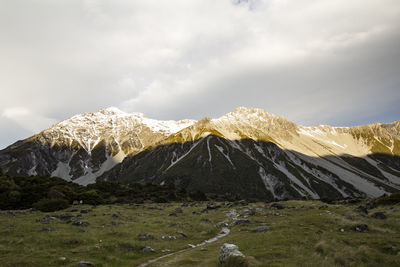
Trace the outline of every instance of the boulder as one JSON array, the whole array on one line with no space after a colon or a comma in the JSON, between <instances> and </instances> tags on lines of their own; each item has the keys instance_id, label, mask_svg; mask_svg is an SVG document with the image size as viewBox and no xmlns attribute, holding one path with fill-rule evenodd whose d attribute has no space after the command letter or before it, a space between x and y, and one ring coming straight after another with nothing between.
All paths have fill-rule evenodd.
<instances>
[{"instance_id":1,"label":"boulder","mask_svg":"<svg viewBox=\"0 0 400 267\"><path fill-rule=\"evenodd\" d=\"M244 257L243 253L241 253L236 245L232 244L224 243L220 250L219 258L219 262L220 264L224 264L229 257Z\"/></svg>"},{"instance_id":2,"label":"boulder","mask_svg":"<svg viewBox=\"0 0 400 267\"><path fill-rule=\"evenodd\" d=\"M163 235L161 238L164 240L176 240L177 239L176 236Z\"/></svg>"},{"instance_id":3,"label":"boulder","mask_svg":"<svg viewBox=\"0 0 400 267\"><path fill-rule=\"evenodd\" d=\"M243 216L254 216L256 214L256 210L254 209L247 209L243 211Z\"/></svg>"},{"instance_id":4,"label":"boulder","mask_svg":"<svg viewBox=\"0 0 400 267\"><path fill-rule=\"evenodd\" d=\"M356 210L363 213L368 214L368 209L364 206L359 206L359 208L358 206Z\"/></svg>"},{"instance_id":5,"label":"boulder","mask_svg":"<svg viewBox=\"0 0 400 267\"><path fill-rule=\"evenodd\" d=\"M54 216L55 217L62 221L69 222L70 222L72 217L74 217L70 214L63 214Z\"/></svg>"},{"instance_id":6,"label":"boulder","mask_svg":"<svg viewBox=\"0 0 400 267\"><path fill-rule=\"evenodd\" d=\"M237 220L232 224L235 225L250 224L250 220L246 219L240 219L238 220Z\"/></svg>"},{"instance_id":7,"label":"boulder","mask_svg":"<svg viewBox=\"0 0 400 267\"><path fill-rule=\"evenodd\" d=\"M370 210L376 208L376 202L373 200L369 202L364 205L360 205L356 210L357 210L366 214L368 214L368 210Z\"/></svg>"},{"instance_id":8,"label":"boulder","mask_svg":"<svg viewBox=\"0 0 400 267\"><path fill-rule=\"evenodd\" d=\"M80 213L85 214L86 214L92 211L89 209L84 209L80 211Z\"/></svg>"},{"instance_id":9,"label":"boulder","mask_svg":"<svg viewBox=\"0 0 400 267\"><path fill-rule=\"evenodd\" d=\"M355 204L360 202L360 200L358 199L348 199L346 202L349 204Z\"/></svg>"},{"instance_id":10,"label":"boulder","mask_svg":"<svg viewBox=\"0 0 400 267\"><path fill-rule=\"evenodd\" d=\"M279 203L272 203L270 206L270 208L277 209L279 210L287 208L287 206L283 204Z\"/></svg>"},{"instance_id":11,"label":"boulder","mask_svg":"<svg viewBox=\"0 0 400 267\"><path fill-rule=\"evenodd\" d=\"M152 248L148 246L145 247L141 250L144 252L154 252L156 251Z\"/></svg>"},{"instance_id":12,"label":"boulder","mask_svg":"<svg viewBox=\"0 0 400 267\"><path fill-rule=\"evenodd\" d=\"M95 266L95 264L91 262L85 261L80 261L78 264L79 267L90 267Z\"/></svg>"},{"instance_id":13,"label":"boulder","mask_svg":"<svg viewBox=\"0 0 400 267\"><path fill-rule=\"evenodd\" d=\"M244 200L241 200L237 203L243 206L247 206L248 205L248 201Z\"/></svg>"},{"instance_id":14,"label":"boulder","mask_svg":"<svg viewBox=\"0 0 400 267\"><path fill-rule=\"evenodd\" d=\"M376 208L376 204L375 200L373 200L365 204L365 206L368 210Z\"/></svg>"},{"instance_id":15,"label":"boulder","mask_svg":"<svg viewBox=\"0 0 400 267\"><path fill-rule=\"evenodd\" d=\"M89 223L84 221L77 220L73 222L72 221L72 225L77 226L89 226Z\"/></svg>"},{"instance_id":16,"label":"boulder","mask_svg":"<svg viewBox=\"0 0 400 267\"><path fill-rule=\"evenodd\" d=\"M56 219L56 218L52 216L46 215L46 216L42 218L36 219L36 223L37 222L44 224L49 224L50 220L52 220Z\"/></svg>"},{"instance_id":17,"label":"boulder","mask_svg":"<svg viewBox=\"0 0 400 267\"><path fill-rule=\"evenodd\" d=\"M216 224L215 223L215 227L228 227L229 226L228 223L224 222L220 222Z\"/></svg>"},{"instance_id":18,"label":"boulder","mask_svg":"<svg viewBox=\"0 0 400 267\"><path fill-rule=\"evenodd\" d=\"M137 236L141 239L150 239L154 238L153 235L152 235L148 233L143 232L141 233Z\"/></svg>"},{"instance_id":19,"label":"boulder","mask_svg":"<svg viewBox=\"0 0 400 267\"><path fill-rule=\"evenodd\" d=\"M257 226L259 227L254 227L256 228L252 229L252 232L256 233L265 232L269 231L269 228L266 226Z\"/></svg>"},{"instance_id":20,"label":"boulder","mask_svg":"<svg viewBox=\"0 0 400 267\"><path fill-rule=\"evenodd\" d=\"M387 218L385 214L382 212L376 212L370 217L377 219L382 219L382 220Z\"/></svg>"},{"instance_id":21,"label":"boulder","mask_svg":"<svg viewBox=\"0 0 400 267\"><path fill-rule=\"evenodd\" d=\"M180 230L178 230L175 232L181 236L181 237L186 238L187 238L187 235Z\"/></svg>"},{"instance_id":22,"label":"boulder","mask_svg":"<svg viewBox=\"0 0 400 267\"><path fill-rule=\"evenodd\" d=\"M176 213L183 213L183 210L180 208L178 207L175 209Z\"/></svg>"},{"instance_id":23,"label":"boulder","mask_svg":"<svg viewBox=\"0 0 400 267\"><path fill-rule=\"evenodd\" d=\"M360 232L364 232L368 231L368 226L365 224L359 224L360 225L356 225L354 228L354 230Z\"/></svg>"},{"instance_id":24,"label":"boulder","mask_svg":"<svg viewBox=\"0 0 400 267\"><path fill-rule=\"evenodd\" d=\"M219 205L215 203L211 202L212 203L208 203L206 209L208 210L212 210L221 208L221 205Z\"/></svg>"}]
</instances>

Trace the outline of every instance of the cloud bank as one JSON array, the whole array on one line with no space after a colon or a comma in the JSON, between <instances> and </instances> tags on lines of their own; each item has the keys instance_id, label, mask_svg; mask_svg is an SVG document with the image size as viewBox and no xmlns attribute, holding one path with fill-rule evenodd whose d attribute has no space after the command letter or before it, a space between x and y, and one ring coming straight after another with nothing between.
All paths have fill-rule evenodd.
<instances>
[{"instance_id":1,"label":"cloud bank","mask_svg":"<svg viewBox=\"0 0 400 267\"><path fill-rule=\"evenodd\" d=\"M78 113L93 111L110 106L116 106L128 112L141 112L155 119L172 119L218 117L239 106L258 107L305 125L319 124L352 125L377 121L388 122L400 119L400 17L400 3L396 0L339 0L335 1L297 0L208 0L196 1L178 0L162 1L148 0L50 1L46 0L32 1L0 1L0 94L0 148Z\"/></svg>"}]
</instances>

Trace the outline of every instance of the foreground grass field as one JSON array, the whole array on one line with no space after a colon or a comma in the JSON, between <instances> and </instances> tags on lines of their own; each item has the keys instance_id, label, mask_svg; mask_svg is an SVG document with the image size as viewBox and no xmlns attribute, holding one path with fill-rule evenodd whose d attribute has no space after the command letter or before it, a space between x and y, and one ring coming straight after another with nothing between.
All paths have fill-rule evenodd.
<instances>
[{"instance_id":1,"label":"foreground grass field","mask_svg":"<svg viewBox=\"0 0 400 267\"><path fill-rule=\"evenodd\" d=\"M370 210L368 215L355 209L365 203L328 205L318 201L288 201L282 203L288 207L280 210L270 208L270 204L264 203L237 204L229 203L215 203L206 207L208 203L194 202L182 207L182 203L90 206L85 205L75 206L59 212L45 213L31 210L15 211L1 211L0 216L0 266L77 266L80 261L89 261L98 266L136 266L150 259L174 252L179 252L150 264L147 266L218 266L219 250L223 243L232 243L237 245L251 266L400 266L400 205L381 206ZM214 242L193 248L189 247L217 235L225 224L230 225L230 234ZM251 232L256 226L266 226L270 229L265 232ZM378 219L371 216L376 212L383 212L387 219ZM144 247L151 247L155 251L143 251ZM238 219L249 220L235 223Z\"/></svg>"}]
</instances>

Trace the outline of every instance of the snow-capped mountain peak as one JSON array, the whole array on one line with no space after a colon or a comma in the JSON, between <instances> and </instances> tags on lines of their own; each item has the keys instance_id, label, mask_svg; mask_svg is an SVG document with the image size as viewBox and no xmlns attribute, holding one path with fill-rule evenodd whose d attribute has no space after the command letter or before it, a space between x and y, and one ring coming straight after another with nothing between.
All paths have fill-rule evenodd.
<instances>
[{"instance_id":1,"label":"snow-capped mountain peak","mask_svg":"<svg viewBox=\"0 0 400 267\"><path fill-rule=\"evenodd\" d=\"M12 145L0 152L0 167L4 172L13 175L42 175L57 176L83 184L93 183L98 179L120 179L126 181L156 181L161 183L167 179L177 179L188 182L214 190L231 190L222 186L222 178L233 177L245 188L250 179L254 186L250 186L244 191L265 186L271 193L273 197L308 196L315 198L323 196L328 190L332 196L358 195L364 193L370 196L377 196L385 192L396 190L400 187L400 163L398 159L400 152L400 121L389 124L375 124L352 127L333 127L325 125L305 127L261 109L240 107L229 113L216 119L205 118L201 120L164 121L147 118L143 113L128 113L114 107L98 110L100 111L80 114L58 123L36 135ZM214 186L207 187L202 183L210 183ZM270 193L263 192L264 197ZM193 172L197 168L201 172ZM231 180L228 184L235 185Z\"/></svg>"},{"instance_id":2,"label":"snow-capped mountain peak","mask_svg":"<svg viewBox=\"0 0 400 267\"><path fill-rule=\"evenodd\" d=\"M104 109L101 109L97 112L100 112L106 114L120 114L122 115L127 114L127 113L123 111L116 107L112 106Z\"/></svg>"}]
</instances>

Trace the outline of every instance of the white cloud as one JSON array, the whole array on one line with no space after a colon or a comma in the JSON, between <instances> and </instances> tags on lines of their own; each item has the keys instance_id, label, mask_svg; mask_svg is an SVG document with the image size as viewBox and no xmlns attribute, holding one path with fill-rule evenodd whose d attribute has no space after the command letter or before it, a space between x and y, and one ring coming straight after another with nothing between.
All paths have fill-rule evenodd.
<instances>
[{"instance_id":1,"label":"white cloud","mask_svg":"<svg viewBox=\"0 0 400 267\"><path fill-rule=\"evenodd\" d=\"M56 120L39 115L41 114L36 114L24 107L13 107L7 108L1 113L1 116L12 121L18 125L22 128L29 131L32 134L37 133L44 129L49 127L56 122Z\"/></svg>"},{"instance_id":2,"label":"white cloud","mask_svg":"<svg viewBox=\"0 0 400 267\"><path fill-rule=\"evenodd\" d=\"M7 118L12 119L29 115L29 110L23 107L11 107L13 108L9 108L5 109L2 113L2 117L3 116Z\"/></svg>"}]
</instances>

